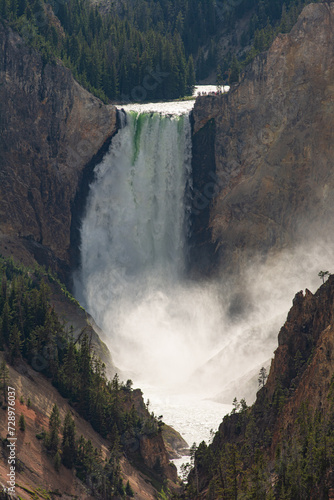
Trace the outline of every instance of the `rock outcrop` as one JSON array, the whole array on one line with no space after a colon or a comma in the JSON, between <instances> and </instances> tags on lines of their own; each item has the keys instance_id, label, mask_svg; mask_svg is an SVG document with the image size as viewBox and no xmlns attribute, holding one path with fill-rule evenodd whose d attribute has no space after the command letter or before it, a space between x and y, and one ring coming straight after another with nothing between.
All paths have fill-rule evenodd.
<instances>
[{"instance_id":1,"label":"rock outcrop","mask_svg":"<svg viewBox=\"0 0 334 500\"><path fill-rule=\"evenodd\" d=\"M327 412L332 402L328 396L334 375L334 359L333 355L334 343L334 276L331 276L326 283L321 286L316 293L312 294L309 290L298 292L295 296L292 307L283 326L278 335L278 347L273 358L267 382L259 391L252 410L257 419L257 425L263 429L269 428L273 436L271 448L273 459L278 440L286 430L293 431L297 416L302 404L307 402L311 407L313 411L320 410ZM274 401L278 390L285 395L282 401L282 407L280 412L276 412ZM230 426L223 423L220 430L225 437L231 433ZM264 401L269 402L270 408L268 412L264 411Z\"/></svg>"},{"instance_id":2,"label":"rock outcrop","mask_svg":"<svg viewBox=\"0 0 334 500\"><path fill-rule=\"evenodd\" d=\"M254 466L255 460L251 451L264 454L266 464L263 470L269 479L267 484L271 484L275 490L278 486L277 460L283 448L288 456L293 456L294 450L301 445L303 433L309 436L312 431L313 419L322 422L323 429L329 429L324 439L325 445L332 451L332 422L334 407L333 391L334 371L334 276L331 276L314 295L309 291L297 292L287 319L278 336L278 344L266 384L258 391L256 400L252 407L232 412L229 416L225 416L211 445L206 449L202 447L201 452L213 462L221 460L223 451L234 445L241 451L240 459L244 464L239 470L238 480L249 478L248 471ZM198 452L197 458L197 468L192 471L190 478L190 485L198 484L200 494L190 498L211 498L208 487L211 480L218 484L220 480L215 469L209 462L205 463ZM315 489L310 491L309 498L334 498L334 473L332 461L328 460L324 464L321 475L314 480L320 492L324 490L328 493L324 496ZM286 498L297 498L296 494ZM302 418L306 419L302 428ZM294 465L299 463L296 457Z\"/></svg>"},{"instance_id":3,"label":"rock outcrop","mask_svg":"<svg viewBox=\"0 0 334 500\"><path fill-rule=\"evenodd\" d=\"M195 186L199 189L195 197L193 223L194 244L203 246L202 254L195 253L195 263L211 249L211 257L204 262L210 262L214 253L220 265L235 268L255 253L281 248L305 237L315 230L320 232L325 219L327 226L334 221L334 63L334 3L309 4L303 11L291 33L278 36L267 53L260 54L247 69L240 82L224 95L197 97L193 113L193 129ZM210 219L208 225L203 227L202 220ZM208 158L203 164L203 155Z\"/></svg>"},{"instance_id":4,"label":"rock outcrop","mask_svg":"<svg viewBox=\"0 0 334 500\"><path fill-rule=\"evenodd\" d=\"M296 294L285 324L279 332L278 341L279 345L275 353L268 379L264 392L267 398L272 399L278 383L285 389L289 390L289 397L280 417L276 423L273 434L272 453L274 453L276 445L283 433L287 430L291 432L296 423L296 416L303 403L307 402L313 410L328 411L331 405L329 394L334 375L334 360L333 356L334 342L334 276L331 276L325 284L314 294L307 290Z\"/></svg>"},{"instance_id":5,"label":"rock outcrop","mask_svg":"<svg viewBox=\"0 0 334 500\"><path fill-rule=\"evenodd\" d=\"M26 261L29 255L33 255L37 261L51 267L65 277L71 258L71 235L76 239L75 230L82 205L80 197L92 173L95 156L105 147L116 130L116 109L112 106L106 106L79 85L62 63L44 64L41 56L24 42L21 37L5 25L0 23L0 217L0 252L6 255L12 253Z\"/></svg>"},{"instance_id":6,"label":"rock outcrop","mask_svg":"<svg viewBox=\"0 0 334 500\"><path fill-rule=\"evenodd\" d=\"M173 482L177 482L177 471L175 465L170 462L163 439L161 434L151 436L142 436L140 440L140 453L145 465L150 469L155 471L158 474L162 474Z\"/></svg>"}]
</instances>

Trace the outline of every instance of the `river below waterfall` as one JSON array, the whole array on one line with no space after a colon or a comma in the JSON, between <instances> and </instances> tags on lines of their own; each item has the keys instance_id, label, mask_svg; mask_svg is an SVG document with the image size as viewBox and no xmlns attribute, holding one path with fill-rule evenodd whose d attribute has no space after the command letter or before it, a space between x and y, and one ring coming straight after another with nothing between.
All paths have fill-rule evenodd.
<instances>
[{"instance_id":1,"label":"river below waterfall","mask_svg":"<svg viewBox=\"0 0 334 500\"><path fill-rule=\"evenodd\" d=\"M144 394L145 402L148 398L150 402L150 410L158 416L162 415L165 423L170 425L180 433L190 447L195 443L198 445L204 440L208 443L212 438L212 433L216 431L222 421L224 416L232 410L232 405L221 404L207 399L203 399L194 393L184 393L180 394L169 392L163 392L154 386L145 386L145 384L139 384ZM182 464L190 461L190 457L186 455L178 459L173 460L179 471Z\"/></svg>"}]
</instances>

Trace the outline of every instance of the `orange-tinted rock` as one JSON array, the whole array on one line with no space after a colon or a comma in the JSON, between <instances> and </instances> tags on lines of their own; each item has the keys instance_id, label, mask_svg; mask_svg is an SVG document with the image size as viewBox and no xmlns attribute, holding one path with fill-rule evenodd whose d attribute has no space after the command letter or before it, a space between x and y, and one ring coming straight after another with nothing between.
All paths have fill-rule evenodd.
<instances>
[{"instance_id":1,"label":"orange-tinted rock","mask_svg":"<svg viewBox=\"0 0 334 500\"><path fill-rule=\"evenodd\" d=\"M247 69L240 82L225 95L197 97L193 113L193 139L195 147L195 165L200 164L201 178L195 180L195 185L207 201L207 205L201 198L202 207L194 218L193 227L199 243L207 249L210 242L219 262L225 268L242 264L253 254L259 252L264 253L273 248L279 249L311 234L313 238L322 233L324 220L327 228L334 221L334 171L333 167L334 149L334 32L332 23L334 4L309 4L304 9L291 33L278 36L267 53L260 54ZM213 181L219 194L212 198L204 189ZM202 227L201 217L209 205L210 209L206 228ZM201 155L206 155L207 161L201 164Z\"/></svg>"},{"instance_id":2,"label":"orange-tinted rock","mask_svg":"<svg viewBox=\"0 0 334 500\"><path fill-rule=\"evenodd\" d=\"M85 167L116 130L116 109L112 106L106 106L80 86L73 78L70 72L60 63L44 65L41 56L35 51L27 46L20 36L5 25L0 24L0 194L0 235L7 235L19 245L24 242L39 261L43 261L42 254L49 252L48 263L57 269L56 260L68 266L70 259L70 248L72 209L76 194L81 186ZM4 246L3 238L0 238L0 247Z\"/></svg>"},{"instance_id":3,"label":"orange-tinted rock","mask_svg":"<svg viewBox=\"0 0 334 500\"><path fill-rule=\"evenodd\" d=\"M143 435L140 440L140 453L146 466L162 476L166 477L176 483L177 477L177 471L175 465L169 462L168 454L161 434L160 432L159 434L150 436Z\"/></svg>"}]
</instances>

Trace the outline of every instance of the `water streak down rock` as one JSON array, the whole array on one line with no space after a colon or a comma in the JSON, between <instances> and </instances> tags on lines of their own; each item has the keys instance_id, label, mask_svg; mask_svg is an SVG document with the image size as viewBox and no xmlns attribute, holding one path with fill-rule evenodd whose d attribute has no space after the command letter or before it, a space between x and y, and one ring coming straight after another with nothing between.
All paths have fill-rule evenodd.
<instances>
[{"instance_id":1,"label":"water streak down rock","mask_svg":"<svg viewBox=\"0 0 334 500\"><path fill-rule=\"evenodd\" d=\"M205 129L214 139L211 155L205 153L210 159L205 166L208 185L212 180L215 173L218 193L210 202L209 228L201 228L201 216L195 216L193 224L196 243L200 241L205 253L211 244L221 266L235 268L256 252L266 253L270 249L279 249L317 229L320 234L325 222L328 228L334 219L334 85L334 4L310 4L304 9L291 33L278 36L268 52L259 55L246 70L239 83L227 95L198 97L193 112L193 141L195 149L199 142L212 143L212 139L204 141ZM202 161L200 155L193 155L193 162Z\"/></svg>"},{"instance_id":2,"label":"water streak down rock","mask_svg":"<svg viewBox=\"0 0 334 500\"><path fill-rule=\"evenodd\" d=\"M20 255L20 247L27 248L40 262L51 266L56 270L64 270L70 263L70 249L72 214L76 194L80 192L82 184L93 169L93 165L87 169L87 165L113 134L116 128L116 109L112 106L106 106L79 85L73 78L70 72L59 63L44 65L40 55L28 46L18 35L5 25L0 24L0 215L0 252L8 254L8 245L13 244L13 254ZM79 204L77 195L76 209Z\"/></svg>"}]
</instances>

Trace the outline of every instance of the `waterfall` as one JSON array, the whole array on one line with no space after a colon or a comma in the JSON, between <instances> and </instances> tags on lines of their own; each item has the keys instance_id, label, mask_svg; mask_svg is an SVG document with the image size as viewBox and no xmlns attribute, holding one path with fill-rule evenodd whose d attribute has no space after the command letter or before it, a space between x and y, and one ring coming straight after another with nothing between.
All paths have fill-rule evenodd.
<instances>
[{"instance_id":1,"label":"waterfall","mask_svg":"<svg viewBox=\"0 0 334 500\"><path fill-rule=\"evenodd\" d=\"M248 364L255 365L269 356L273 345L263 340L268 334L267 328L258 329L255 341L253 327L243 323L232 325L228 314L230 299L226 289L222 294L221 283L212 282L191 282L185 275L185 265L190 206L191 168L191 131L189 114L175 115L129 111L121 114L121 126L103 160L95 169L95 178L91 185L81 231L81 270L76 279L76 296L107 335L104 339L112 353L114 361L126 377L130 375L139 385L152 384L169 390L182 389L187 392L193 388L198 395L201 388L206 395L213 394L221 387L221 377L223 372L225 384L236 377L236 371L247 370ZM223 354L216 362L214 356L222 350Z\"/></svg>"},{"instance_id":2,"label":"waterfall","mask_svg":"<svg viewBox=\"0 0 334 500\"><path fill-rule=\"evenodd\" d=\"M114 138L109 151L95 170L95 179L91 186L81 233L82 244L81 249L82 266L80 275L76 280L76 295L108 335L108 342L116 363L128 372L132 371L140 376L159 378L161 382L180 379L180 372L189 376L203 355L203 348L210 340L207 330L215 321L217 304L199 286L187 287L184 283L184 273L189 209L189 189L191 182L191 128L188 114L172 116L158 113L142 113L130 112L122 115L122 127ZM212 319L206 316L212 312Z\"/></svg>"},{"instance_id":3,"label":"waterfall","mask_svg":"<svg viewBox=\"0 0 334 500\"><path fill-rule=\"evenodd\" d=\"M241 375L248 381L251 370L257 371L271 355L277 343L277 335L289 309L294 292L318 279L316 270L321 265L315 256L320 252L310 249L307 259L303 248L288 250L263 262L250 262L247 269L239 279L242 295L234 288L235 282L226 282L221 275L217 280L194 282L186 278L185 271L190 205L189 193L191 185L191 130L188 114L174 115L150 112L129 111L122 114L122 126L114 138L109 151L95 170L95 179L91 185L81 231L81 269L75 279L75 295L91 314L105 333L105 340L118 367L139 385L152 384L159 388L185 390L212 396ZM241 296L245 301L242 314L236 316L230 313L240 301ZM307 264L308 274L300 272L300 263ZM249 398L254 398L256 390L256 378Z\"/></svg>"},{"instance_id":4,"label":"waterfall","mask_svg":"<svg viewBox=\"0 0 334 500\"><path fill-rule=\"evenodd\" d=\"M208 439L212 427L216 428L228 408L200 398L217 397L220 402L231 403L233 396L246 397L248 404L254 400L257 388L257 373L271 356L277 344L277 335L285 319L295 292L306 286L317 289L319 269L329 268L333 260L332 243L315 241L306 248L302 245L250 262L242 275L228 282L222 275L215 280L195 282L188 279L185 273L189 225L191 180L191 133L188 113L170 115L169 103L161 103L161 112L143 112L144 106L136 105L141 109L121 113L121 126L103 160L95 169L95 178L91 185L81 229L81 268L75 275L75 294L102 329L116 365L121 371L122 378L130 377L154 403L156 414L166 414L169 423L182 431L189 441ZM241 314L230 313L241 302Z\"/></svg>"},{"instance_id":5,"label":"waterfall","mask_svg":"<svg viewBox=\"0 0 334 500\"><path fill-rule=\"evenodd\" d=\"M126 117L126 123L115 138L109 152L95 171L95 181L91 187L87 208L87 214L82 225L82 265L84 282L92 277L92 273L99 275L102 271L104 288L113 289L118 285L113 283L115 275L132 280L141 275L149 268L161 279L170 279L181 273L184 265L185 236L187 224L187 184L189 180L191 153L191 143L189 117L184 115L172 117L158 114L139 114L131 112ZM86 304L90 304L89 294L85 299Z\"/></svg>"}]
</instances>

